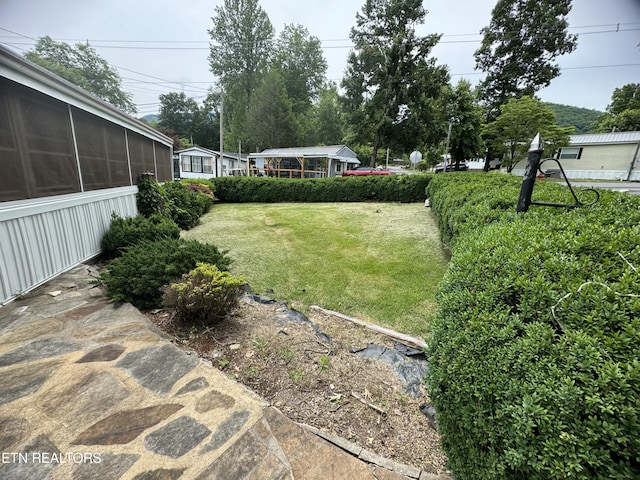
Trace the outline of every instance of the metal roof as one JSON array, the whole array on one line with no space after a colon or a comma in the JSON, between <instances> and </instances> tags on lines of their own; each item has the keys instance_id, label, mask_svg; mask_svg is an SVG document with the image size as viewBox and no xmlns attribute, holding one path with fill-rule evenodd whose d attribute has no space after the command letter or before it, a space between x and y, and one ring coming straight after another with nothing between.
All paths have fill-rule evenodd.
<instances>
[{"instance_id":1,"label":"metal roof","mask_svg":"<svg viewBox=\"0 0 640 480\"><path fill-rule=\"evenodd\" d=\"M331 146L319 146L299 147L281 148L267 149L258 153L253 153L249 156L253 158L276 157L284 157L288 158L303 157L309 158L312 157L325 157L353 160L353 163L357 162L357 154L345 145L333 145Z\"/></svg>"},{"instance_id":2,"label":"metal roof","mask_svg":"<svg viewBox=\"0 0 640 480\"><path fill-rule=\"evenodd\" d=\"M603 133L591 134L571 135L570 145L603 145L612 144L635 143L640 142L640 131L636 131L632 132L621 132Z\"/></svg>"},{"instance_id":3,"label":"metal roof","mask_svg":"<svg viewBox=\"0 0 640 480\"><path fill-rule=\"evenodd\" d=\"M212 150L204 147L196 146L192 146L174 152L175 155L191 152L196 152L212 156L219 156L220 153L219 150ZM225 157L238 160L238 153L224 152L222 157ZM246 160L247 154L242 153L240 156L241 160Z\"/></svg>"}]
</instances>

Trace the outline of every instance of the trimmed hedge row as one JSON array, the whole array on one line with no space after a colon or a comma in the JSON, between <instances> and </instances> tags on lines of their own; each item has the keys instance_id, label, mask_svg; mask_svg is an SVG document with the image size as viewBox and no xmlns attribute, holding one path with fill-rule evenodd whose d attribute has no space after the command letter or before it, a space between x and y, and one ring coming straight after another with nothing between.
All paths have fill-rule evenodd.
<instances>
[{"instance_id":1,"label":"trimmed hedge row","mask_svg":"<svg viewBox=\"0 0 640 480\"><path fill-rule=\"evenodd\" d=\"M507 175L454 174L435 176L427 190L446 242L452 246L452 258L438 295L440 308L429 347L430 369L428 376L429 392L438 414L438 424L450 466L457 479L505 479L594 478L621 479L640 478L640 324L640 197L603 191L597 205L573 210L533 206L527 214L514 214L521 180ZM538 181L533 193L542 200L568 202L567 187Z\"/></svg>"},{"instance_id":2,"label":"trimmed hedge row","mask_svg":"<svg viewBox=\"0 0 640 480\"><path fill-rule=\"evenodd\" d=\"M222 202L231 203L258 202L268 203L281 202L352 202L375 201L413 202L425 200L425 190L432 176L423 174L413 175L394 175L359 177L342 177L319 179L282 179L266 177L227 177L215 178L210 181L215 190L216 197Z\"/></svg>"}]
</instances>

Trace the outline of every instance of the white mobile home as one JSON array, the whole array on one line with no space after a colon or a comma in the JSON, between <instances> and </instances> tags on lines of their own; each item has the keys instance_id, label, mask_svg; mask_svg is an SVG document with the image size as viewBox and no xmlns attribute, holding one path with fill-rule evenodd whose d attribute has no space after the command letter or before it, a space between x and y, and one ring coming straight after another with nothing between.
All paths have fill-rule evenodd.
<instances>
[{"instance_id":1,"label":"white mobile home","mask_svg":"<svg viewBox=\"0 0 640 480\"><path fill-rule=\"evenodd\" d=\"M581 179L622 180L640 181L640 131L634 132L619 132L575 135L571 136L570 145L559 150L557 156L568 178ZM517 175L523 175L526 165L526 161L520 161L512 172ZM552 164L549 168L553 170L554 166Z\"/></svg>"},{"instance_id":2,"label":"white mobile home","mask_svg":"<svg viewBox=\"0 0 640 480\"><path fill-rule=\"evenodd\" d=\"M247 175L247 156L240 154L234 154L226 152L222 155L217 151L210 150L203 147L195 146L174 152L176 172L176 178L204 178L208 179L217 177Z\"/></svg>"},{"instance_id":3,"label":"white mobile home","mask_svg":"<svg viewBox=\"0 0 640 480\"><path fill-rule=\"evenodd\" d=\"M0 157L3 170L0 181L0 304L10 300L18 293L27 291L66 270L99 254L101 238L109 227L112 211L121 216L131 216L137 213L136 197L138 177L152 172L159 181L171 180L172 176L172 140L143 123L127 115L72 84L5 48L0 46Z\"/></svg>"}]
</instances>

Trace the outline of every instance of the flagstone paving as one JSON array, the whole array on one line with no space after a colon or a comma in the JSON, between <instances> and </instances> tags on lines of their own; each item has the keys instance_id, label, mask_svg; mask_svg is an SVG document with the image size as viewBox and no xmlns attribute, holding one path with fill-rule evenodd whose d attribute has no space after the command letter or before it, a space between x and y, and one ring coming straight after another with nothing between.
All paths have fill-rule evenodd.
<instances>
[{"instance_id":1,"label":"flagstone paving","mask_svg":"<svg viewBox=\"0 0 640 480\"><path fill-rule=\"evenodd\" d=\"M91 265L82 265L58 277L22 298L0 308L0 478L7 480L57 479L292 479L444 479L370 455L363 450L319 432L294 423L254 393L205 362L173 345L171 340L133 306L110 304L92 280L97 274Z\"/></svg>"}]
</instances>

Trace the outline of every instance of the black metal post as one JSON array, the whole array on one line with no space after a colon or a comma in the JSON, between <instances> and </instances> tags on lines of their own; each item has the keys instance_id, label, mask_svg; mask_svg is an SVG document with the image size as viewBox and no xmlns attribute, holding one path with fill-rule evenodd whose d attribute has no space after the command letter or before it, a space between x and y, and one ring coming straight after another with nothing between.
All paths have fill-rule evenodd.
<instances>
[{"instance_id":1,"label":"black metal post","mask_svg":"<svg viewBox=\"0 0 640 480\"><path fill-rule=\"evenodd\" d=\"M538 133L532 142L528 154L528 158L516 211L518 213L527 212L530 205L534 186L539 167L540 162L544 148L544 145L539 133Z\"/></svg>"}]
</instances>

